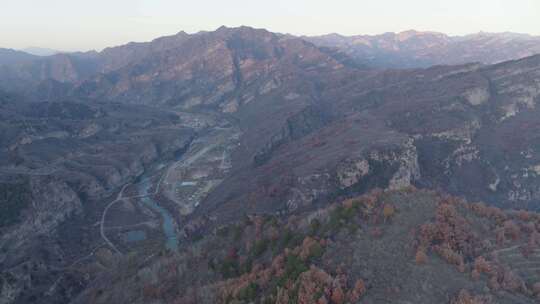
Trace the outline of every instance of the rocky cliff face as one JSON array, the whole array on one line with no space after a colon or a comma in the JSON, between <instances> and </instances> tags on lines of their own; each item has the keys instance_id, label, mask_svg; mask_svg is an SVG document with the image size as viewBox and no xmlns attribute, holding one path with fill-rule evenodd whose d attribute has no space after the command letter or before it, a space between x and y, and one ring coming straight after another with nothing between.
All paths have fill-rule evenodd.
<instances>
[{"instance_id":1,"label":"rocky cliff face","mask_svg":"<svg viewBox=\"0 0 540 304\"><path fill-rule=\"evenodd\" d=\"M297 181L287 200L287 210L291 212L301 207L311 207L316 202L327 199L337 193L361 193L376 188L396 190L401 190L412 186L421 178L417 152L412 139L399 144L385 147L380 146L364 152L360 155L351 155L340 160L336 167L329 167L325 173L315 173L305 176L299 176Z\"/></svg>"},{"instance_id":2,"label":"rocky cliff face","mask_svg":"<svg viewBox=\"0 0 540 304\"><path fill-rule=\"evenodd\" d=\"M273 135L270 140L263 148L258 151L254 157L254 163L257 165L261 165L272 157L272 152L279 148L279 146L291 141L297 140L323 127L329 120L326 114L320 110L312 106L310 106L286 119L284 128L283 126L278 134Z\"/></svg>"}]
</instances>

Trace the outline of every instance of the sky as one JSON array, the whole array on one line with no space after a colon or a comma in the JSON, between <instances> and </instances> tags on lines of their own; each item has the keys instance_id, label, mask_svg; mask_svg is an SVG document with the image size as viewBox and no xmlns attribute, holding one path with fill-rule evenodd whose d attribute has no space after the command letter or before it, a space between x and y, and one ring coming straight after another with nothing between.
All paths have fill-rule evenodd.
<instances>
[{"instance_id":1,"label":"sky","mask_svg":"<svg viewBox=\"0 0 540 304\"><path fill-rule=\"evenodd\" d=\"M276 32L300 35L316 35L330 33L338 33L346 35L367 34L378 34L386 32L397 32L411 29L436 31L454 35L460 35L481 32L516 32L540 35L540 0L321 0L164 0L0 0L0 47L7 48L43 47L66 51L101 49L134 41L148 41L161 36L174 34L182 30L191 33L203 30L214 30L223 24L230 27L244 25L267 29Z\"/></svg>"}]
</instances>

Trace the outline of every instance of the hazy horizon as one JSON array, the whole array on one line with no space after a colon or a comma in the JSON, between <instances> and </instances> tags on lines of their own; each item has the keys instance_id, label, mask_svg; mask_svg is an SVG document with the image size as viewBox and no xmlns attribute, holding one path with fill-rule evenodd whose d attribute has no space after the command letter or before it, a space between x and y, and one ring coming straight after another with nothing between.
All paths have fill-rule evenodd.
<instances>
[{"instance_id":1,"label":"hazy horizon","mask_svg":"<svg viewBox=\"0 0 540 304\"><path fill-rule=\"evenodd\" d=\"M30 0L7 2L0 13L0 25L4 30L0 35L0 48L22 49L32 47L48 48L63 51L80 51L97 50L130 42L142 42L184 31L191 33L214 30L222 25L233 27L243 25L296 35L320 35L334 33L345 35L370 35L411 30L439 32L454 36L459 36L481 32L511 32L540 36L540 19L536 15L540 10L540 2L535 0L493 1L484 0L472 1L458 0L451 3L444 1L415 0L404 2L380 0L375 3L368 1L339 0L330 5L320 0L298 0L293 3L281 0L259 3L243 0L233 0L226 3L206 0L191 2L167 0L118 0L113 2L101 0L91 2L62 0L54 0L36 3Z\"/></svg>"}]
</instances>

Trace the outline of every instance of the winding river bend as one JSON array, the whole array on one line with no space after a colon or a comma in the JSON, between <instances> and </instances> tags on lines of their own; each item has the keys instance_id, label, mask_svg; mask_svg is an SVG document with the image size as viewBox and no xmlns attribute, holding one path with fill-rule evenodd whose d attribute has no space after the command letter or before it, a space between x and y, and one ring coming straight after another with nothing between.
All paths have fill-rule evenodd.
<instances>
[{"instance_id":1,"label":"winding river bend","mask_svg":"<svg viewBox=\"0 0 540 304\"><path fill-rule=\"evenodd\" d=\"M166 174L167 166L172 165L181 160L185 153L189 150L194 139L194 137L192 137L184 148L176 152L174 161L170 162L161 162L152 170L139 177L139 182L137 185L138 194L142 196L140 200L142 203L156 213L160 215L162 222L162 230L165 236L165 247L172 251L178 251L178 238L176 232L176 223L174 218L167 209L159 205L157 201L154 199L154 195L159 191L159 184L155 186L158 188L156 193L151 192L152 184L152 175L161 170L165 169L164 174Z\"/></svg>"},{"instance_id":2,"label":"winding river bend","mask_svg":"<svg viewBox=\"0 0 540 304\"><path fill-rule=\"evenodd\" d=\"M150 179L148 178L142 180L138 187L139 194L145 196L141 198L141 202L146 206L152 210L160 215L162 219L162 229L166 239L165 243L165 247L170 250L174 251L178 251L178 239L176 233L176 227L174 218L166 209L161 206L153 199L153 195L150 191L152 184Z\"/></svg>"},{"instance_id":3,"label":"winding river bend","mask_svg":"<svg viewBox=\"0 0 540 304\"><path fill-rule=\"evenodd\" d=\"M197 162L201 161L205 164L215 161L216 155L212 156L212 152L217 148L221 147L224 151L218 150L219 154L222 158L219 163L219 167L224 173L229 168L226 164L226 153L230 146L234 147L240 133L235 128L229 127L227 128L217 128L205 132L204 136L198 136L197 140L191 139L189 144L183 150L176 154L174 160L162 162L151 170L141 176L137 185L137 191L141 197L140 201L143 204L161 217L162 223L162 230L165 236L165 247L172 251L178 251L179 241L177 234L177 223L174 216L165 208L161 206L154 198L153 184L152 180L155 180L156 173L161 171L161 177L155 186L158 190L155 192L160 192L162 183L168 183L169 171L181 167L197 166ZM188 185L195 186L197 183L192 180L175 180L174 183L186 183L183 185ZM181 197L176 202L178 205L190 207L189 202L183 202ZM198 201L193 204L192 208L197 207Z\"/></svg>"}]
</instances>

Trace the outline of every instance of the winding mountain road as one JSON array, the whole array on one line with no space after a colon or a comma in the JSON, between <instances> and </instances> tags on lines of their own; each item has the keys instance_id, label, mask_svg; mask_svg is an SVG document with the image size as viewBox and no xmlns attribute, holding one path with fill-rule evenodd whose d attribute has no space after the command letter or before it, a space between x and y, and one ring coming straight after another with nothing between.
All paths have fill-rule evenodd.
<instances>
[{"instance_id":1,"label":"winding mountain road","mask_svg":"<svg viewBox=\"0 0 540 304\"><path fill-rule=\"evenodd\" d=\"M101 236L108 245L118 254L122 255L122 254L118 249L107 237L105 233L105 220L108 210L115 204L120 201L124 201L123 193L125 190L130 184L125 184L120 191L117 196L116 199L107 205L102 214L100 226L100 232Z\"/></svg>"},{"instance_id":2,"label":"winding mountain road","mask_svg":"<svg viewBox=\"0 0 540 304\"><path fill-rule=\"evenodd\" d=\"M117 203L129 199L134 199L147 197L155 195L159 193L161 182L167 173L168 169L165 173L163 173L156 188L153 193L143 195L139 195L124 197L123 194L125 190L128 186L132 185L132 183L125 184L120 191L117 196L115 200L111 201L105 208L102 214L100 222L99 221L100 227L100 233L102 238L109 247L118 254L122 256L122 253L107 236L105 230L109 227L105 227L105 222L107 214L110 208ZM121 228L116 226L113 228Z\"/></svg>"}]
</instances>

